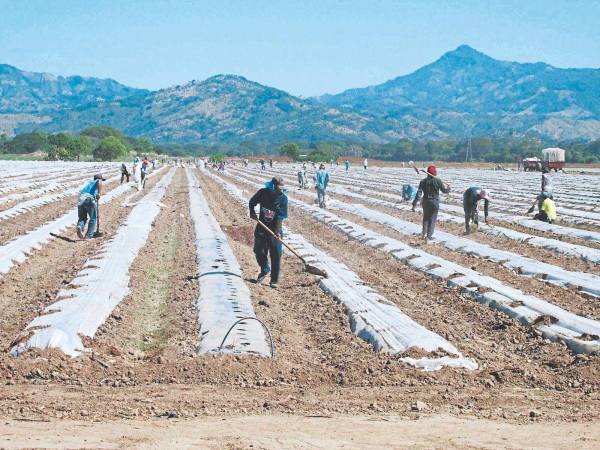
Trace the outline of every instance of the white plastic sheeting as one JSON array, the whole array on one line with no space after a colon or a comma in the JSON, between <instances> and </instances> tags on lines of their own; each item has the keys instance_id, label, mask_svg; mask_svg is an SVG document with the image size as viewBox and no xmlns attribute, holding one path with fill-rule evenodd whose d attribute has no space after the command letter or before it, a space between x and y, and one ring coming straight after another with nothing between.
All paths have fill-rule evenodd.
<instances>
[{"instance_id":1,"label":"white plastic sheeting","mask_svg":"<svg viewBox=\"0 0 600 450\"><path fill-rule=\"evenodd\" d=\"M130 213L125 222L118 230L114 237L107 242L96 256L87 261L84 268L71 283L71 287L59 290L56 302L46 307L43 314L31 322L11 349L11 353L14 357L33 347L42 349L57 348L73 358L85 350L81 336L92 337L117 305L129 293L129 268L148 238L152 223L160 211L159 201L163 198L176 170L172 168Z\"/></svg>"},{"instance_id":2,"label":"white plastic sheeting","mask_svg":"<svg viewBox=\"0 0 600 450\"><path fill-rule=\"evenodd\" d=\"M30 211L34 209L71 196L79 194L87 182L88 182L92 180L88 180L86 183L81 183L77 186L58 193L50 194L22 202L12 207L0 212L0 221L9 219ZM108 179L107 183L119 180L119 176L115 176Z\"/></svg>"},{"instance_id":3,"label":"white plastic sheeting","mask_svg":"<svg viewBox=\"0 0 600 450\"><path fill-rule=\"evenodd\" d=\"M501 311L527 325L537 326L544 336L550 339L563 341L576 353L584 352L588 353L600 351L600 322L576 315L543 300L506 285L500 281L446 260L429 254L420 249L416 249L398 240L385 236L342 218L330 212L290 198L290 203L312 215L315 219L364 244L390 254L413 268L423 272L436 279L446 280L448 286L459 288L461 292L490 307ZM549 316L551 324L545 325L537 323Z\"/></svg>"},{"instance_id":4,"label":"white plastic sheeting","mask_svg":"<svg viewBox=\"0 0 600 450\"><path fill-rule=\"evenodd\" d=\"M186 168L189 187L190 211L195 231L196 257L198 265L199 297L197 303L199 327L199 344L197 350L198 354L217 353L228 353L270 356L271 350L266 341L264 327L256 319L251 300L250 292L244 282L241 269L218 223L212 214L195 176L190 169ZM223 340L230 329L232 329L222 347Z\"/></svg>"},{"instance_id":5,"label":"white plastic sheeting","mask_svg":"<svg viewBox=\"0 0 600 450\"><path fill-rule=\"evenodd\" d=\"M39 249L48 242L54 238L51 234L58 234L70 227L74 227L78 219L77 207L61 216L23 235L19 236L0 246L0 274L7 273L16 264L23 263L29 256L32 251ZM102 205L110 202L116 197L131 189L133 185L127 184L122 184L103 195L98 203ZM154 176L158 174L161 169L158 169L148 176Z\"/></svg>"},{"instance_id":6,"label":"white plastic sheeting","mask_svg":"<svg viewBox=\"0 0 600 450\"><path fill-rule=\"evenodd\" d=\"M358 336L372 345L375 350L393 353L401 353L412 347L420 348L428 352L445 351L449 356L437 357L423 357L419 358L405 357L401 359L409 364L427 371L439 370L443 367L453 367L474 370L478 367L476 361L465 357L448 341L414 321L397 307L372 289L345 265L312 245L303 237L286 229L286 241L309 263L323 270L328 274L328 278L320 278L319 285L323 291L344 305L349 316L352 331ZM227 191L242 204L247 205L247 199L236 187L209 173L215 180L222 184Z\"/></svg>"}]
</instances>

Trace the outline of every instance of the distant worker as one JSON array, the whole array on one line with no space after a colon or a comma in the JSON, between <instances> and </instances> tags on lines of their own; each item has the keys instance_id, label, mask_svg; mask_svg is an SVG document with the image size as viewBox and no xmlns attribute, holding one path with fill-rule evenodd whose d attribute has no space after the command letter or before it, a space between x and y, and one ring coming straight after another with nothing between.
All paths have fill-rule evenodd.
<instances>
[{"instance_id":1,"label":"distant worker","mask_svg":"<svg viewBox=\"0 0 600 450\"><path fill-rule=\"evenodd\" d=\"M541 192L543 196L544 193L548 194L552 194L553 192L553 187L552 178L547 167L542 168Z\"/></svg>"},{"instance_id":2,"label":"distant worker","mask_svg":"<svg viewBox=\"0 0 600 450\"><path fill-rule=\"evenodd\" d=\"M543 221L550 224L554 222L557 216L555 204L552 198L541 195L544 197L542 201L540 211L533 218L537 220Z\"/></svg>"},{"instance_id":3,"label":"distant worker","mask_svg":"<svg viewBox=\"0 0 600 450\"><path fill-rule=\"evenodd\" d=\"M349 169L350 164L349 160L346 159L344 162L345 166L345 170L348 171Z\"/></svg>"},{"instance_id":4,"label":"distant worker","mask_svg":"<svg viewBox=\"0 0 600 450\"><path fill-rule=\"evenodd\" d=\"M368 161L366 157L363 162L364 171L365 170L367 170L368 166Z\"/></svg>"},{"instance_id":5,"label":"distant worker","mask_svg":"<svg viewBox=\"0 0 600 450\"><path fill-rule=\"evenodd\" d=\"M264 159L262 159L260 160L261 170L265 170L265 163Z\"/></svg>"},{"instance_id":6,"label":"distant worker","mask_svg":"<svg viewBox=\"0 0 600 450\"><path fill-rule=\"evenodd\" d=\"M305 175L304 171L300 169L297 173L299 186L299 190L304 189L305 185Z\"/></svg>"},{"instance_id":7,"label":"distant worker","mask_svg":"<svg viewBox=\"0 0 600 450\"><path fill-rule=\"evenodd\" d=\"M270 168L274 167L273 166L273 159L270 159L269 162Z\"/></svg>"},{"instance_id":8,"label":"distant worker","mask_svg":"<svg viewBox=\"0 0 600 450\"><path fill-rule=\"evenodd\" d=\"M130 179L130 174L125 163L122 163L121 168L121 178L120 183L122 184L125 178L128 184Z\"/></svg>"},{"instance_id":9,"label":"distant worker","mask_svg":"<svg viewBox=\"0 0 600 450\"><path fill-rule=\"evenodd\" d=\"M423 211L422 230L421 237L426 241L432 238L435 230L435 226L439 209L439 192L450 193L450 185L444 183L437 176L437 172L435 166L429 166L426 171L427 177L421 180L411 209L415 211L416 206L423 195L422 205Z\"/></svg>"},{"instance_id":10,"label":"distant worker","mask_svg":"<svg viewBox=\"0 0 600 450\"><path fill-rule=\"evenodd\" d=\"M465 222L466 234L471 234L471 229L470 222L473 221L475 232L478 231L479 218L478 213L478 203L480 200L484 200L484 219L485 223L488 223L488 217L490 196L487 191L478 187L470 187L463 193L463 206L465 217Z\"/></svg>"},{"instance_id":11,"label":"distant worker","mask_svg":"<svg viewBox=\"0 0 600 450\"><path fill-rule=\"evenodd\" d=\"M314 177L315 183L315 188L317 192L317 200L320 208L326 208L325 200L326 196L326 189L330 179L330 175L326 170L324 164L320 164L319 169L316 173Z\"/></svg>"},{"instance_id":12,"label":"distant worker","mask_svg":"<svg viewBox=\"0 0 600 450\"><path fill-rule=\"evenodd\" d=\"M149 166L149 162L146 156L144 158L141 165L141 178L140 180L142 189L143 188L145 188L146 177Z\"/></svg>"},{"instance_id":13,"label":"distant worker","mask_svg":"<svg viewBox=\"0 0 600 450\"><path fill-rule=\"evenodd\" d=\"M91 238L95 237L98 207L97 203L103 191L103 187L102 183L106 179L100 174L96 174L93 179L84 187L79 196L77 205L78 213L77 234L80 239L84 238L83 230L89 217L88 229L85 238Z\"/></svg>"},{"instance_id":14,"label":"distant worker","mask_svg":"<svg viewBox=\"0 0 600 450\"><path fill-rule=\"evenodd\" d=\"M403 201L412 201L416 198L417 188L410 184L404 184L402 187L402 197Z\"/></svg>"},{"instance_id":15,"label":"distant worker","mask_svg":"<svg viewBox=\"0 0 600 450\"><path fill-rule=\"evenodd\" d=\"M261 282L271 273L270 287L277 288L281 264L282 248L281 239L283 235L282 230L282 221L288 217L288 199L284 191L284 180L280 177L273 177L270 182L265 183L265 187L256 192L249 202L250 218L261 222L276 235L271 235L258 223L254 233L254 253L261 270L256 280L257 284ZM258 218L255 210L256 205L261 206ZM270 256L271 266L269 266L268 256Z\"/></svg>"}]
</instances>

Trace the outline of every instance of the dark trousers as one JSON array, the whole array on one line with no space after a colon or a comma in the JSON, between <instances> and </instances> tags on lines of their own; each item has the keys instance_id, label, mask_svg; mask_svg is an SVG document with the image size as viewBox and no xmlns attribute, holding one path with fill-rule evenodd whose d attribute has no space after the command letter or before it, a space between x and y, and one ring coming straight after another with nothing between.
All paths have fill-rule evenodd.
<instances>
[{"instance_id":1,"label":"dark trousers","mask_svg":"<svg viewBox=\"0 0 600 450\"><path fill-rule=\"evenodd\" d=\"M262 273L271 273L271 283L277 283L279 277L282 253L282 243L275 238L269 235L264 231L256 229L255 232L254 252ZM271 266L269 266L269 257L270 255Z\"/></svg>"},{"instance_id":2,"label":"dark trousers","mask_svg":"<svg viewBox=\"0 0 600 450\"><path fill-rule=\"evenodd\" d=\"M424 199L422 203L423 212L422 235L428 237L426 238L431 239L435 230L435 226L437 218L439 207L439 200L432 200Z\"/></svg>"},{"instance_id":3,"label":"dark trousers","mask_svg":"<svg viewBox=\"0 0 600 450\"><path fill-rule=\"evenodd\" d=\"M121 182L121 185L126 177L127 182L129 182L130 176L131 175L127 172L122 172L121 177L120 184Z\"/></svg>"},{"instance_id":4,"label":"dark trousers","mask_svg":"<svg viewBox=\"0 0 600 450\"><path fill-rule=\"evenodd\" d=\"M478 225L478 217L479 219L477 204L473 207L465 204L462 206L464 207L465 217L465 221L466 233L470 233L470 224L471 220L475 225Z\"/></svg>"},{"instance_id":5,"label":"dark trousers","mask_svg":"<svg viewBox=\"0 0 600 450\"><path fill-rule=\"evenodd\" d=\"M97 204L93 197L89 196L80 197L78 204L78 222L77 226L83 231L89 216L89 222L86 235L89 238L93 237L96 230L97 212Z\"/></svg>"}]
</instances>

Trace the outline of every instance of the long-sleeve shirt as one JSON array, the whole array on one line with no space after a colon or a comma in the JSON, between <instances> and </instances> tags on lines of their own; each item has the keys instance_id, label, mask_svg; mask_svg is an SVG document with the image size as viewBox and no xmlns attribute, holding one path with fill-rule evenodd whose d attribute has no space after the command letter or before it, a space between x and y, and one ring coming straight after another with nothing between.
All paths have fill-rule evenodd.
<instances>
[{"instance_id":1,"label":"long-sleeve shirt","mask_svg":"<svg viewBox=\"0 0 600 450\"><path fill-rule=\"evenodd\" d=\"M439 192L448 193L450 192L450 188L445 185L439 178L430 176L428 176L419 182L417 193L413 202L413 207L417 204L423 195L424 201L435 201L439 200Z\"/></svg>"},{"instance_id":2,"label":"long-sleeve shirt","mask_svg":"<svg viewBox=\"0 0 600 450\"><path fill-rule=\"evenodd\" d=\"M288 217L288 197L282 192L276 195L275 191L265 187L256 192L249 201L250 215L255 214L255 207L260 204L259 220L264 224L272 231L281 235L282 220ZM259 224L257 230L262 230Z\"/></svg>"},{"instance_id":3,"label":"long-sleeve shirt","mask_svg":"<svg viewBox=\"0 0 600 450\"><path fill-rule=\"evenodd\" d=\"M330 179L330 177L329 173L325 170L321 170L316 171L315 178L315 184L316 188L323 190L325 190L327 186Z\"/></svg>"},{"instance_id":4,"label":"long-sleeve shirt","mask_svg":"<svg viewBox=\"0 0 600 450\"><path fill-rule=\"evenodd\" d=\"M471 211L476 208L477 208L477 204L480 199L480 194L482 189L478 187L469 187L463 195L463 206L466 210ZM489 205L489 200L485 199L484 202L484 215L486 219L488 217Z\"/></svg>"}]
</instances>

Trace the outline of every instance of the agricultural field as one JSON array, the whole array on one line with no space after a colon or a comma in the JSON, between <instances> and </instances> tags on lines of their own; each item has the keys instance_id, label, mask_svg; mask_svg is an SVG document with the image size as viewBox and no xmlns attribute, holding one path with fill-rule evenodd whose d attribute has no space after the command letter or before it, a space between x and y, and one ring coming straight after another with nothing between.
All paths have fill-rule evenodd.
<instances>
[{"instance_id":1,"label":"agricultural field","mask_svg":"<svg viewBox=\"0 0 600 450\"><path fill-rule=\"evenodd\" d=\"M540 189L540 174L472 168L438 168L438 175L453 186L450 194L442 196L435 239L425 244L420 238L421 218L401 196L403 183L417 185L422 176L409 167L328 167L331 176L326 209L317 207L314 189L298 189L297 173L301 165L278 162L262 171L254 161L247 167L232 160L222 172L193 161L168 162L152 171L143 190L120 180L120 163L84 163L0 161L0 406L0 447L182 445L212 445L216 448L289 448L302 441L304 446L361 448L409 445L420 447L531 447L598 448L600 408L600 172L592 170L552 174L558 220L550 226L525 214ZM254 224L248 217L248 198L274 176L284 177L291 209L285 224L285 240L308 262L328 275L324 277L309 274L292 254L285 250L279 289L254 282L259 270L253 254ZM76 237L76 200L83 184L100 171L107 179L98 210L103 237L83 241ZM478 233L465 235L461 193L472 185L491 190L490 224L480 224Z\"/></svg>"}]
</instances>

